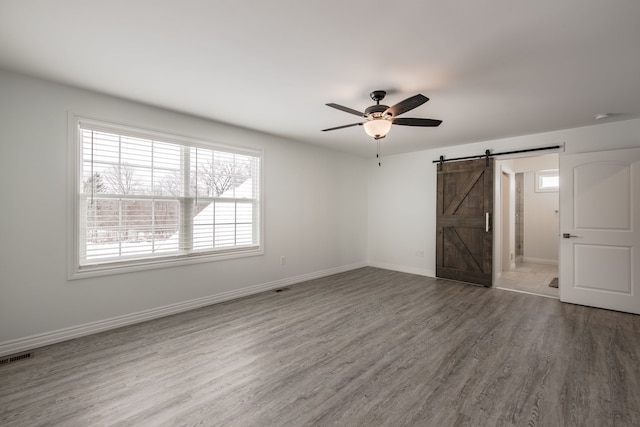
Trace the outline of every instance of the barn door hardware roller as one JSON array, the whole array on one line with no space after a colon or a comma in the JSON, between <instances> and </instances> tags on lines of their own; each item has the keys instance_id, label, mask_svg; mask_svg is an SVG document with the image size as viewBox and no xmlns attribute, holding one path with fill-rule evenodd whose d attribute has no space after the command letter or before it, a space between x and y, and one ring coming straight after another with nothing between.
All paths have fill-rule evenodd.
<instances>
[{"instance_id":1,"label":"barn door hardware roller","mask_svg":"<svg viewBox=\"0 0 640 427\"><path fill-rule=\"evenodd\" d=\"M448 162L455 161L475 159L486 158L487 167L489 164L489 158L502 155L506 155L524 153L541 151L552 150L558 150L564 147L561 145L556 145L554 146L550 146L519 150L505 152L493 153L489 149L485 150L484 154L447 159L443 156L440 156L438 160L433 160L433 163L439 163L439 169L442 170L444 162Z\"/></svg>"}]
</instances>

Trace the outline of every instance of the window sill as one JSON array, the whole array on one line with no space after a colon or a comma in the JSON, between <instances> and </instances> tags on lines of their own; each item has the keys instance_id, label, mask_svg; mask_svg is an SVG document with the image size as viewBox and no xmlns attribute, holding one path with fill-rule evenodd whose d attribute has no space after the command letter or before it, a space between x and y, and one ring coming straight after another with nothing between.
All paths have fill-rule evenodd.
<instances>
[{"instance_id":1,"label":"window sill","mask_svg":"<svg viewBox=\"0 0 640 427\"><path fill-rule=\"evenodd\" d=\"M250 257L263 255L265 250L261 247L252 247L212 253L208 253L173 256L155 259L131 260L133 261L95 264L91 265L75 266L71 269L68 279L73 280L112 275L141 271L150 270L188 265L200 263L221 261L225 260Z\"/></svg>"}]
</instances>

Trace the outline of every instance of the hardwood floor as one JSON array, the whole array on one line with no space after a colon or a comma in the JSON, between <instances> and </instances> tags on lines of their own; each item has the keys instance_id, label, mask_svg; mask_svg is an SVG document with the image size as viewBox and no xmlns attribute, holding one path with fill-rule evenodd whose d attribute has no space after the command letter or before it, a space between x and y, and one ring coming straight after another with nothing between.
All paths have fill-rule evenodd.
<instances>
[{"instance_id":1,"label":"hardwood floor","mask_svg":"<svg viewBox=\"0 0 640 427\"><path fill-rule=\"evenodd\" d=\"M265 293L38 349L33 358L0 367L0 426L65 425L179 426L183 425L270 426L338 425L343 426L492 426L503 425L544 426L640 426L640 316L560 303L553 299L370 268L365 268L291 286L289 291Z\"/></svg>"}]
</instances>

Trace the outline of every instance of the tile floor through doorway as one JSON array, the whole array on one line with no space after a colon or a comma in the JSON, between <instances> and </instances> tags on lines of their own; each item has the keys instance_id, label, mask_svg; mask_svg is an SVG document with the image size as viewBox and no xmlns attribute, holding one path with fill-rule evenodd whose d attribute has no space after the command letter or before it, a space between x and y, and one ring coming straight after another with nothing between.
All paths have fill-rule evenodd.
<instances>
[{"instance_id":1,"label":"tile floor through doorway","mask_svg":"<svg viewBox=\"0 0 640 427\"><path fill-rule=\"evenodd\" d=\"M558 276L558 266L549 264L540 264L528 262L519 263L515 269L507 272L502 272L501 276L494 285L496 288L500 288L520 291L559 298L559 289L547 286L553 279Z\"/></svg>"}]
</instances>

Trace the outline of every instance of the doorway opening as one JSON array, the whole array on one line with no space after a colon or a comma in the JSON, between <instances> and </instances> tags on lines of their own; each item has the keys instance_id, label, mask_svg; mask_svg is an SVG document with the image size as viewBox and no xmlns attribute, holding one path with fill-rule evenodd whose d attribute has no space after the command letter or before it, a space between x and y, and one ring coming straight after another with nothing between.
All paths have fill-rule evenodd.
<instances>
[{"instance_id":1,"label":"doorway opening","mask_svg":"<svg viewBox=\"0 0 640 427\"><path fill-rule=\"evenodd\" d=\"M559 298L559 290L557 286L559 251L559 195L558 188L552 185L558 175L559 155L556 153L538 156L515 158L497 161L496 198L496 231L496 259L494 287L509 290Z\"/></svg>"}]
</instances>

